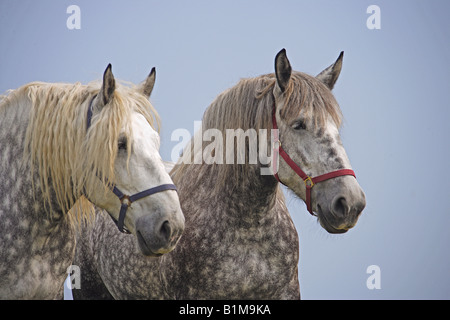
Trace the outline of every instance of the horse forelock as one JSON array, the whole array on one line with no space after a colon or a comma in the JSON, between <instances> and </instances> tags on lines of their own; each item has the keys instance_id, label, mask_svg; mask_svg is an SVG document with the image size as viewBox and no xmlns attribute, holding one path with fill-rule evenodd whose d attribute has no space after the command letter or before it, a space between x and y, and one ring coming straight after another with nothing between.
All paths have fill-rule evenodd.
<instances>
[{"instance_id":1,"label":"horse forelock","mask_svg":"<svg viewBox=\"0 0 450 320\"><path fill-rule=\"evenodd\" d=\"M77 204L81 210L73 210L79 213L73 220L79 222L94 212L94 207L83 197L79 198L82 194L92 192L98 184L98 178L114 182L114 164L117 152L117 141L123 127L128 140L132 145L132 125L129 118L133 111L143 115L154 129L159 131L159 117L154 108L147 99L133 88L121 85L117 87L111 102L100 110L93 119L91 128L86 133L87 110L91 99L100 89L100 83L91 83L87 85L76 84L54 84L34 82L26 85L14 91L14 95L26 98L30 101L29 123L26 131L24 149L24 160L29 161L33 176L38 176L38 183L44 195L45 204L51 204L50 198L53 192L57 203L65 213L74 206L76 200L80 198ZM106 193L107 187L104 183Z\"/></svg>"},{"instance_id":2,"label":"horse forelock","mask_svg":"<svg viewBox=\"0 0 450 320\"><path fill-rule=\"evenodd\" d=\"M281 117L288 122L290 122L298 117L302 112L305 117L312 117L314 126L320 128L326 126L328 117L331 117L336 126L340 127L342 120L342 114L338 104L329 88L316 78L307 74L299 72L293 72L291 76L289 84L285 92L285 103L283 108L280 113Z\"/></svg>"}]
</instances>

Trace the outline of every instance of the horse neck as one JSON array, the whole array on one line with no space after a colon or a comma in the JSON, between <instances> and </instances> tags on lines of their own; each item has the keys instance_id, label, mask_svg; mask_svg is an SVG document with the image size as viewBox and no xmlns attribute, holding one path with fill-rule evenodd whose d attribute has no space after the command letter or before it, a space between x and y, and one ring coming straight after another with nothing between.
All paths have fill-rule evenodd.
<instances>
[{"instance_id":1,"label":"horse neck","mask_svg":"<svg viewBox=\"0 0 450 320\"><path fill-rule=\"evenodd\" d=\"M243 210L239 208L245 208L244 212L247 212L255 217L264 214L274 206L277 193L277 183L272 176L260 175L259 167L255 165L246 169L249 169L246 175L240 176L236 179L230 179L229 183L225 184L223 187L223 202L229 205L237 213Z\"/></svg>"},{"instance_id":2,"label":"horse neck","mask_svg":"<svg viewBox=\"0 0 450 320\"><path fill-rule=\"evenodd\" d=\"M199 165L190 165L192 170L181 180L180 201L182 204L184 196L186 202L192 202L192 198L202 202L201 207L209 208L213 205L212 211L204 214L212 214L221 216L231 223L234 221L242 225L243 223L254 224L263 219L267 218L275 204L278 193L278 184L274 177L260 174L260 168L257 164L248 166L245 175L230 175L226 181L218 186L215 177L217 177L217 166L207 165L203 165L203 171L199 183L196 188L192 188L192 182L197 178Z\"/></svg>"}]
</instances>

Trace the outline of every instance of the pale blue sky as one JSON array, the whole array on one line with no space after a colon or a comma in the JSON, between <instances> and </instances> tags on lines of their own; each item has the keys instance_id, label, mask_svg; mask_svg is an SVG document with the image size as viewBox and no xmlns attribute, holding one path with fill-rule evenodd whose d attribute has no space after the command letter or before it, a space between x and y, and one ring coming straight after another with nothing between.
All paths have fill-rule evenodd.
<instances>
[{"instance_id":1,"label":"pale blue sky","mask_svg":"<svg viewBox=\"0 0 450 320\"><path fill-rule=\"evenodd\" d=\"M154 65L157 69L157 79L151 100L163 120L161 154L165 160L170 160L171 149L178 143L169 140L171 132L179 127L193 131L194 120L200 120L205 109L216 96L242 78L273 72L274 56L284 47L294 69L315 75L333 62L341 50L345 51L343 69L334 91L345 117L342 138L359 182L366 194L367 205L356 227L343 235L328 235L310 215L302 202L288 194L289 207L300 237L300 282L302 298L310 299L450 299L450 175L448 166L450 155L450 115L449 108L450 40L449 1L371 1L357 0L335 1L107 1L24 1L0 0L0 92L37 80L52 82L87 82L100 78L108 63L112 63L115 76L126 81L141 82ZM77 4L81 10L81 30L70 30L66 28L67 6ZM381 290L370 290L366 287L367 267L374 264L381 268ZM368 30L366 8L374 3L381 8L381 30Z\"/></svg>"}]
</instances>

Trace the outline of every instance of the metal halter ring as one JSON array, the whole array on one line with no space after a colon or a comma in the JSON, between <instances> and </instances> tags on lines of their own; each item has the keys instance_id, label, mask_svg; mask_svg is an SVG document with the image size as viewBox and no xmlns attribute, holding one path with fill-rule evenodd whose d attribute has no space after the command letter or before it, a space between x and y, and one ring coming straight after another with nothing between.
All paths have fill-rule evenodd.
<instances>
[{"instance_id":1,"label":"metal halter ring","mask_svg":"<svg viewBox=\"0 0 450 320\"><path fill-rule=\"evenodd\" d=\"M313 182L311 177L308 176L304 181L306 187L308 188L312 188L314 186L314 182Z\"/></svg>"},{"instance_id":2,"label":"metal halter ring","mask_svg":"<svg viewBox=\"0 0 450 320\"><path fill-rule=\"evenodd\" d=\"M128 195L124 195L120 198L121 204L124 204L131 208L132 201L131 201L129 196Z\"/></svg>"}]
</instances>

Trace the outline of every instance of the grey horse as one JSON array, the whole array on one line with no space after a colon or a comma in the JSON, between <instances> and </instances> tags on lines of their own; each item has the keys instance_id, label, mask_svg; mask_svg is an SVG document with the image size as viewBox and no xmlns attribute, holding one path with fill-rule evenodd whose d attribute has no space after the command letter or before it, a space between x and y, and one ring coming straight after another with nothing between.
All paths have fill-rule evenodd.
<instances>
[{"instance_id":1,"label":"grey horse","mask_svg":"<svg viewBox=\"0 0 450 320\"><path fill-rule=\"evenodd\" d=\"M317 218L324 229L331 233L342 233L354 227L365 205L365 196L357 181L339 136L341 117L340 109L331 91L341 71L343 54L330 66L315 77L300 72L292 71L284 49L275 57L275 73L243 80L217 97L208 108L203 117L202 129L184 150L181 158L170 173L177 187L186 221L185 232L174 250L160 258L144 258L137 254L133 240L119 233L105 214L99 212L93 227L80 235L74 263L81 268L81 289L73 291L74 299L300 299L300 288L298 277L299 243L297 232L286 206L279 182L283 183L308 204L308 210ZM252 150L268 156L253 161ZM257 145L251 137L253 131L260 132ZM223 152L231 149L235 152L230 156ZM300 177L296 167L307 176ZM274 133L270 136L261 134L270 131Z\"/></svg>"},{"instance_id":2,"label":"grey horse","mask_svg":"<svg viewBox=\"0 0 450 320\"><path fill-rule=\"evenodd\" d=\"M72 262L75 251L75 228L90 216L94 209L88 198L97 206L107 210L111 217L121 222L122 229L131 232L140 255L160 255L173 249L184 228L184 219L175 188L140 199L123 216L124 198L118 199L119 191L128 196L160 184L173 185L170 177L166 172L159 153L158 116L148 100L154 81L153 71L140 86L130 87L116 84L109 64L106 69L101 83L96 82L87 85L32 82L0 98L0 222L2 229L0 236L0 299L52 299L60 297L67 270ZM78 214L66 214L72 207Z\"/></svg>"}]
</instances>

